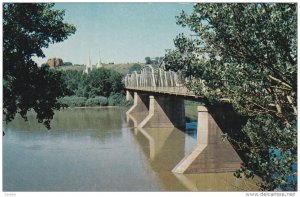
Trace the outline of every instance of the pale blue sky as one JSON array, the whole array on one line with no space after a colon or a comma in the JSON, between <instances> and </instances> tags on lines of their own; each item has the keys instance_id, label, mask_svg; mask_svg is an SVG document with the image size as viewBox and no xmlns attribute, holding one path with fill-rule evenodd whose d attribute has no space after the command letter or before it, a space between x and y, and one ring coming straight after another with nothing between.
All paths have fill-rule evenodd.
<instances>
[{"instance_id":1,"label":"pale blue sky","mask_svg":"<svg viewBox=\"0 0 300 197\"><path fill-rule=\"evenodd\" d=\"M182 10L191 12L193 8L193 3L99 3L57 3L55 6L56 9L65 9L65 22L73 24L77 27L76 33L63 42L50 45L50 47L43 50L47 58L41 59L35 59L39 65L48 59L53 57L62 58L64 62L68 61L79 64L87 64L89 51L93 65L98 61L99 48L102 61L106 63L111 62L119 63L136 62L143 62L146 56L154 57L159 56L164 56L165 50L174 48L173 39L180 33L190 34L188 28L183 28L176 24L175 16L180 14Z\"/></svg>"}]
</instances>

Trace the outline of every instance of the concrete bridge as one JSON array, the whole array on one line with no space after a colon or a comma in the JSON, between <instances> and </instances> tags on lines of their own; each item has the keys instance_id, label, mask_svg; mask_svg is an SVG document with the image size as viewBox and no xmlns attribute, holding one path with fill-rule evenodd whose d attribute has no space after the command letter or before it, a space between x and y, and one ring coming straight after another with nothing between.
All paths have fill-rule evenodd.
<instances>
[{"instance_id":1,"label":"concrete bridge","mask_svg":"<svg viewBox=\"0 0 300 197\"><path fill-rule=\"evenodd\" d=\"M184 78L180 72L166 71L163 66L155 68L150 65L146 65L141 71L130 74L125 77L126 95L127 100L133 99L133 105L126 113L128 117L133 117L135 127L139 130L143 128L185 128L185 111L184 100L194 99L202 99L188 90L185 85L188 80ZM180 161L172 170L175 173L196 173L219 172L227 172L237 170L240 166L242 161L235 150L227 140L222 140L221 136L223 132L210 112L210 109L204 106L197 106L198 113L197 132L197 146L191 153ZM205 89L204 83L201 81L204 89Z\"/></svg>"}]
</instances>

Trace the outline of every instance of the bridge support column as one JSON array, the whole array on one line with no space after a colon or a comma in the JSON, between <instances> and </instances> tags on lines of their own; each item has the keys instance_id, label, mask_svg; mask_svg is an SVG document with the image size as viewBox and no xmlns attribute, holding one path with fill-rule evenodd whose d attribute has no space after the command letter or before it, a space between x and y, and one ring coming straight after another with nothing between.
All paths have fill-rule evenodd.
<instances>
[{"instance_id":1,"label":"bridge support column","mask_svg":"<svg viewBox=\"0 0 300 197\"><path fill-rule=\"evenodd\" d=\"M150 96L149 99L150 99L149 106L149 113L147 117L140 123L138 127L141 128L147 127L158 128L170 128L174 127L181 128L185 126L185 116L184 99L180 97L172 96Z\"/></svg>"},{"instance_id":2,"label":"bridge support column","mask_svg":"<svg viewBox=\"0 0 300 197\"><path fill-rule=\"evenodd\" d=\"M136 127L145 119L149 112L149 97L148 95L135 92L134 93L133 101L134 101L133 105L126 113L129 121L129 117L132 117L135 121L134 127Z\"/></svg>"},{"instance_id":3,"label":"bridge support column","mask_svg":"<svg viewBox=\"0 0 300 197\"><path fill-rule=\"evenodd\" d=\"M234 149L231 145L228 140L223 141L221 138L222 131L208 111L205 106L198 106L198 115L197 138L197 146L192 153L185 157L172 171L176 173L196 173L219 172L227 172L234 171L240 168L242 161Z\"/></svg>"},{"instance_id":4,"label":"bridge support column","mask_svg":"<svg viewBox=\"0 0 300 197\"><path fill-rule=\"evenodd\" d=\"M134 93L134 103L132 107L126 112L127 114L140 113L148 113L149 109L149 96L135 92Z\"/></svg>"},{"instance_id":5,"label":"bridge support column","mask_svg":"<svg viewBox=\"0 0 300 197\"><path fill-rule=\"evenodd\" d=\"M128 90L126 90L126 101L128 101L133 100L133 96L132 92L131 92Z\"/></svg>"}]
</instances>

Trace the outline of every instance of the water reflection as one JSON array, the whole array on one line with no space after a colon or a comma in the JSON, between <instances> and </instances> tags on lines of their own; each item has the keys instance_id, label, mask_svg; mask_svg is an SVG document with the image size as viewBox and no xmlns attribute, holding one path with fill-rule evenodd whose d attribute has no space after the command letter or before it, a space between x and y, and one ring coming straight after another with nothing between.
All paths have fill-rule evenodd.
<instances>
[{"instance_id":1,"label":"water reflection","mask_svg":"<svg viewBox=\"0 0 300 197\"><path fill-rule=\"evenodd\" d=\"M184 156L185 144L185 134L176 129L170 128L159 129L153 128L149 128L147 129L137 129L138 133L134 136L137 142L145 155L148 159L149 164L152 170L155 172L163 190L172 191L172 190L183 191L188 190L185 186L181 184L171 171ZM134 129L132 129L132 133L134 133Z\"/></svg>"},{"instance_id":2,"label":"water reflection","mask_svg":"<svg viewBox=\"0 0 300 197\"><path fill-rule=\"evenodd\" d=\"M70 131L89 130L114 129L118 129L121 127L123 116L123 114L115 112L120 110L116 108L71 108L71 109L59 111L56 111L52 122L51 123L51 130L66 130ZM31 131L48 131L42 124L38 123L35 117L35 113L28 113L28 121L25 122L22 118L15 118L12 124L9 125L9 128L16 130ZM7 127L5 124L4 127Z\"/></svg>"},{"instance_id":3,"label":"water reflection","mask_svg":"<svg viewBox=\"0 0 300 197\"><path fill-rule=\"evenodd\" d=\"M185 174L171 173L172 170L183 158L188 156L197 146L195 136L195 132L192 132L188 135L184 132L175 128L135 128L137 120L134 115L127 116L127 117L132 127L131 130L135 138L141 147L144 153L149 158L149 163L153 171L155 171L164 189L168 191L173 190L177 190L184 191L182 190L195 191L242 191L256 190L258 189L254 182L235 178L232 172L226 173L212 173L190 174ZM192 129L194 122L192 126L188 127L188 131L192 131Z\"/></svg>"},{"instance_id":4,"label":"water reflection","mask_svg":"<svg viewBox=\"0 0 300 197\"><path fill-rule=\"evenodd\" d=\"M188 134L190 136L195 139L197 139L197 122L195 121L191 121L187 122L186 120L186 125L185 130L184 132Z\"/></svg>"}]
</instances>

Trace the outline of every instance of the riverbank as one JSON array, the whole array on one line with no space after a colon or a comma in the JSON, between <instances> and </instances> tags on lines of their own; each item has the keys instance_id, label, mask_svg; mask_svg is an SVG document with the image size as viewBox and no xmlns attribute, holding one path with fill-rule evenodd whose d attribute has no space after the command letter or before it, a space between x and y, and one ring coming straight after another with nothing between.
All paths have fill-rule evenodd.
<instances>
[{"instance_id":1,"label":"riverbank","mask_svg":"<svg viewBox=\"0 0 300 197\"><path fill-rule=\"evenodd\" d=\"M197 111L197 106L202 105L199 103L193 102L189 102L189 101L185 103L185 115L188 122L196 121L197 119L198 114ZM62 109L98 109L115 108L125 108L130 109L131 105L129 106L89 106L71 107L67 107Z\"/></svg>"},{"instance_id":2,"label":"riverbank","mask_svg":"<svg viewBox=\"0 0 300 197\"><path fill-rule=\"evenodd\" d=\"M197 113L197 106L200 104L192 103L186 103L185 106L185 115L187 120L190 121L196 121L197 119L198 114ZM82 106L80 107L67 107L63 109L67 109L97 109L114 108L126 108L128 109L132 106Z\"/></svg>"},{"instance_id":3,"label":"riverbank","mask_svg":"<svg viewBox=\"0 0 300 197\"><path fill-rule=\"evenodd\" d=\"M125 106L84 106L82 107L68 107L67 109L73 108L76 109L93 108L101 108L99 109L104 108L117 108L121 107L126 108Z\"/></svg>"}]
</instances>

